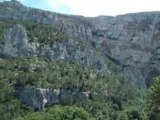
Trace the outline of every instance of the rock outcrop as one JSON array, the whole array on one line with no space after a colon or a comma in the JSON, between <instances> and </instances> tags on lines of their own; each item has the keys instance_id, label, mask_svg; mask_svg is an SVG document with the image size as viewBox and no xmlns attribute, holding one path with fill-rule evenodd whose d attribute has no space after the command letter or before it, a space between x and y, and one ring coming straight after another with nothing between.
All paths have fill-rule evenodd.
<instances>
[{"instance_id":1,"label":"rock outcrop","mask_svg":"<svg viewBox=\"0 0 160 120\"><path fill-rule=\"evenodd\" d=\"M18 25L15 26L9 30L6 36L6 39L4 47L3 52L6 56L15 57L27 56L31 54L32 53L32 49L30 44L29 44L27 39L27 35L26 31L24 27L18 24Z\"/></svg>"},{"instance_id":2,"label":"rock outcrop","mask_svg":"<svg viewBox=\"0 0 160 120\"><path fill-rule=\"evenodd\" d=\"M34 108L35 109L41 110L45 109L46 106L48 106L56 104L67 104L67 102L83 101L89 99L90 92L77 92L77 93L65 90L55 89L50 89L34 88L17 88L17 92L18 96L23 103Z\"/></svg>"},{"instance_id":3,"label":"rock outcrop","mask_svg":"<svg viewBox=\"0 0 160 120\"><path fill-rule=\"evenodd\" d=\"M102 71L106 70L107 72L107 67L103 58L104 57L98 57L94 51L90 46L86 45L85 47L80 45L76 43L75 43L73 39L71 39L67 41L62 43L58 42L54 42L51 46L46 46L38 51L38 56L43 57L47 57L48 59L55 60L64 60L74 62L80 64L85 65L89 67L90 66L94 66L98 70Z\"/></svg>"},{"instance_id":4,"label":"rock outcrop","mask_svg":"<svg viewBox=\"0 0 160 120\"><path fill-rule=\"evenodd\" d=\"M85 65L89 67L93 66L98 69L96 70L102 71L107 70L107 67L104 60L103 61L103 57L98 57L92 48L86 44L86 46L83 46L77 43L72 39L66 40L66 42L56 42L56 41L50 45L46 45L42 47L39 46L38 43L29 43L27 38L27 34L25 28L21 25L18 24L9 30L6 36L5 44L3 50L3 54L8 57L15 57L32 56L36 56L49 59L52 60L63 60L73 62L80 64Z\"/></svg>"},{"instance_id":5,"label":"rock outcrop","mask_svg":"<svg viewBox=\"0 0 160 120\"><path fill-rule=\"evenodd\" d=\"M34 108L35 109L40 110L44 110L46 106L49 106L57 104L65 104L79 102L85 102L87 100L96 100L99 96L104 98L104 100L113 102L115 104L119 105L121 104L121 100L114 96L110 94L94 93L90 92L81 92L83 91L75 92L71 91L62 89L63 90L57 89L49 89L35 88L19 87L15 89L17 90L16 91L18 96L21 101L28 106L30 106Z\"/></svg>"},{"instance_id":6,"label":"rock outcrop","mask_svg":"<svg viewBox=\"0 0 160 120\"><path fill-rule=\"evenodd\" d=\"M17 93L19 97L19 98L22 102L28 106L30 106L34 108L35 109L39 110L43 110L47 105L60 104L60 90L53 89L53 90L46 89L36 88L37 89L33 88L32 89L26 88L19 88L18 90L17 88Z\"/></svg>"}]
</instances>

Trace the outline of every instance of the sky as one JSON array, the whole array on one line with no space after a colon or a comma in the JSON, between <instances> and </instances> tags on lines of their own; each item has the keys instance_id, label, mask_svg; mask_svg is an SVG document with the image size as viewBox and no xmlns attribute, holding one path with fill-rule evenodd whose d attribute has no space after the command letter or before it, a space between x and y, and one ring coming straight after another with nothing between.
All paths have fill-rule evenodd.
<instances>
[{"instance_id":1,"label":"sky","mask_svg":"<svg viewBox=\"0 0 160 120\"><path fill-rule=\"evenodd\" d=\"M122 14L139 12L156 11L160 11L160 0L17 0L20 1L25 5L31 7L39 8L45 10L47 10L60 13L70 14L77 15L81 15L85 16L92 17L103 15L109 15L114 16Z\"/></svg>"}]
</instances>

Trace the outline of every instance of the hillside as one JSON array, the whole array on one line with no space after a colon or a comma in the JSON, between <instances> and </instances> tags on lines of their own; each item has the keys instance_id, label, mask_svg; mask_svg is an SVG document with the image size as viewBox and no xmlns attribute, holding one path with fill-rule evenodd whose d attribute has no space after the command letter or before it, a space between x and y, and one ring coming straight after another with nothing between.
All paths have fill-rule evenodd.
<instances>
[{"instance_id":1,"label":"hillside","mask_svg":"<svg viewBox=\"0 0 160 120\"><path fill-rule=\"evenodd\" d=\"M67 15L45 11L33 8L28 8L17 1L13 0L9 1L0 2L0 84L1 88L0 93L0 115L2 120L42 120L46 119L51 120L93 120L147 120L147 114L144 96L145 91L153 84L154 80L160 73L159 51L160 45L160 12L133 13L133 14L120 15L115 17L110 16L88 17Z\"/></svg>"}]
</instances>

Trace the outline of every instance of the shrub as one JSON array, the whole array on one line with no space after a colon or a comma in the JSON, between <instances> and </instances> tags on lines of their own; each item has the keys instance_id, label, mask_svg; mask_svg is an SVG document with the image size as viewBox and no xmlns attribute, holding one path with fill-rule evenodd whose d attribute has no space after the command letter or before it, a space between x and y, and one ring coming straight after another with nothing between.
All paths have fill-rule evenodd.
<instances>
[{"instance_id":1,"label":"shrub","mask_svg":"<svg viewBox=\"0 0 160 120\"><path fill-rule=\"evenodd\" d=\"M26 116L23 118L26 120L89 120L90 118L90 117L89 113L84 110L84 109L73 106L54 106L53 108L49 108L46 112L36 112L30 113Z\"/></svg>"},{"instance_id":2,"label":"shrub","mask_svg":"<svg viewBox=\"0 0 160 120\"><path fill-rule=\"evenodd\" d=\"M119 120L129 120L128 115L127 116L126 112L121 112L119 115Z\"/></svg>"},{"instance_id":3,"label":"shrub","mask_svg":"<svg viewBox=\"0 0 160 120\"><path fill-rule=\"evenodd\" d=\"M160 109L159 111L160 107L160 77L156 77L158 78L155 78L154 84L149 88L146 94L146 98L149 112L149 115L150 119L158 120L160 116Z\"/></svg>"}]
</instances>

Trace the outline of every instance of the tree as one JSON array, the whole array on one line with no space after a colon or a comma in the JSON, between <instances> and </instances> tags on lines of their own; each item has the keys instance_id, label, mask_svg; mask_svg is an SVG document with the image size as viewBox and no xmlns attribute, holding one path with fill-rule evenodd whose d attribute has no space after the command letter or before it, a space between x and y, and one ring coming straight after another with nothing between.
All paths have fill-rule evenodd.
<instances>
[{"instance_id":1,"label":"tree","mask_svg":"<svg viewBox=\"0 0 160 120\"><path fill-rule=\"evenodd\" d=\"M147 93L146 97L148 105L148 109L150 110L150 117L149 115L150 119L154 120L158 120L160 117L160 75L159 77L155 78L154 84L150 87Z\"/></svg>"},{"instance_id":2,"label":"tree","mask_svg":"<svg viewBox=\"0 0 160 120\"><path fill-rule=\"evenodd\" d=\"M57 106L59 105L52 107L54 108L50 108L45 112L35 112L29 113L26 117L25 115L24 120L90 120L90 116L89 113L82 108L80 108L73 106Z\"/></svg>"}]
</instances>

